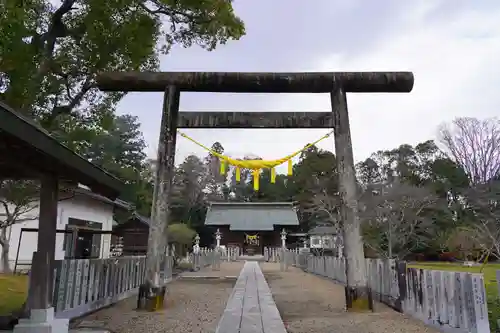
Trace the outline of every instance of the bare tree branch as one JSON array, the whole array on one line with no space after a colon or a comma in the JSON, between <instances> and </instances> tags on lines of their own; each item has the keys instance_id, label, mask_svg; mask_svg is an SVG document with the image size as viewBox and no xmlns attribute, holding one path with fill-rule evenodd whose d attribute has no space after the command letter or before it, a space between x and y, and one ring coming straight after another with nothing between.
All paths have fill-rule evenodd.
<instances>
[{"instance_id":1,"label":"bare tree branch","mask_svg":"<svg viewBox=\"0 0 500 333\"><path fill-rule=\"evenodd\" d=\"M473 233L474 238L484 251L490 251L495 257L500 258L500 180L494 180L483 184L478 184L470 188L466 194L466 201L468 209L471 211L474 220L470 229Z\"/></svg>"},{"instance_id":2,"label":"bare tree branch","mask_svg":"<svg viewBox=\"0 0 500 333\"><path fill-rule=\"evenodd\" d=\"M0 230L8 227L16 223L37 219L37 216L31 216L27 214L38 208L39 192L39 187L38 183L31 181L20 181L4 180L0 182Z\"/></svg>"},{"instance_id":3,"label":"bare tree branch","mask_svg":"<svg viewBox=\"0 0 500 333\"><path fill-rule=\"evenodd\" d=\"M1 249L0 258L1 258L0 265L3 272L10 272L9 261L9 240L7 236L7 228L15 224L37 219L37 216L28 214L38 207L39 193L39 183L28 180L21 181L7 180L0 180L0 245Z\"/></svg>"},{"instance_id":4,"label":"bare tree branch","mask_svg":"<svg viewBox=\"0 0 500 333\"><path fill-rule=\"evenodd\" d=\"M490 118L482 120L466 117L456 119L450 124L443 124L440 128L440 141L445 146L448 156L456 162L467 174L472 185L486 182L500 175L500 120L496 118Z\"/></svg>"},{"instance_id":5,"label":"bare tree branch","mask_svg":"<svg viewBox=\"0 0 500 333\"><path fill-rule=\"evenodd\" d=\"M338 233L341 228L339 217L339 197L327 193L326 189L322 189L319 193L315 194L312 198L310 203L305 207L304 212L312 214L315 218L317 224L327 224L337 229Z\"/></svg>"},{"instance_id":6,"label":"bare tree branch","mask_svg":"<svg viewBox=\"0 0 500 333\"><path fill-rule=\"evenodd\" d=\"M425 210L437 204L437 198L426 189L395 181L388 184L381 184L372 187L372 193L367 193L361 198L365 206L360 215L364 223L365 244L384 258L403 258L410 253L420 244L425 241L426 230L431 227L431 220L425 215Z\"/></svg>"}]
</instances>

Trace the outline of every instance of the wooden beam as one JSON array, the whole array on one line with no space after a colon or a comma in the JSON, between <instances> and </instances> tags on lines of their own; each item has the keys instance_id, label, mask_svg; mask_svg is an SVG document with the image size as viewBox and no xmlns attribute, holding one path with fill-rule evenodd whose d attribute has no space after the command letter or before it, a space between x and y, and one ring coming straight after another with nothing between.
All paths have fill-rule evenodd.
<instances>
[{"instance_id":1,"label":"wooden beam","mask_svg":"<svg viewBox=\"0 0 500 333\"><path fill-rule=\"evenodd\" d=\"M39 211L39 224L37 250L33 255L29 288L28 303L29 310L36 309L46 309L51 307L52 303L55 260L56 233L57 227L58 183L57 177L50 175L44 175L41 180L41 185Z\"/></svg>"},{"instance_id":2,"label":"wooden beam","mask_svg":"<svg viewBox=\"0 0 500 333\"><path fill-rule=\"evenodd\" d=\"M326 112L180 112L177 123L179 128L333 128L334 123L333 118L333 113L330 111Z\"/></svg>"},{"instance_id":3,"label":"wooden beam","mask_svg":"<svg viewBox=\"0 0 500 333\"><path fill-rule=\"evenodd\" d=\"M97 79L97 86L104 91L143 91L158 92L163 91L167 85L175 85L182 91L205 92L269 93L330 93L336 86L341 86L345 92L371 93L384 92L409 92L413 89L414 79L413 73L409 72L332 72L326 73L320 72L298 73L253 73L231 72L110 72L98 74Z\"/></svg>"}]
</instances>

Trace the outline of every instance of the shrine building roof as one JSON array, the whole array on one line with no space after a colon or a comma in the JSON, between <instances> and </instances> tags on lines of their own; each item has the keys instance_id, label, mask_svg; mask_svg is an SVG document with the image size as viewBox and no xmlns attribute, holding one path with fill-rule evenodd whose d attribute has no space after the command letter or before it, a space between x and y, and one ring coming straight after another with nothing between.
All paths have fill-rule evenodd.
<instances>
[{"instance_id":1,"label":"shrine building roof","mask_svg":"<svg viewBox=\"0 0 500 333\"><path fill-rule=\"evenodd\" d=\"M297 215L293 202L211 202L208 209L205 221L205 225L212 226L222 226L229 225L231 231L273 231L276 226L295 226L299 225L299 221Z\"/></svg>"}]
</instances>

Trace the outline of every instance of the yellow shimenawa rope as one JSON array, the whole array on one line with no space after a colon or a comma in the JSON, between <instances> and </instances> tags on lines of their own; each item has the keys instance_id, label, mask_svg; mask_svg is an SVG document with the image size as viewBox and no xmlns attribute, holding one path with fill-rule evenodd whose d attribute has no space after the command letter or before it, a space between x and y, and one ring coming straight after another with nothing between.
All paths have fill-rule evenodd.
<instances>
[{"instance_id":1,"label":"yellow shimenawa rope","mask_svg":"<svg viewBox=\"0 0 500 333\"><path fill-rule=\"evenodd\" d=\"M276 175L274 168L288 161L288 175L292 175L293 167L292 162L292 158L330 136L333 132L333 130L317 140L307 145L295 152L282 158L275 160L242 160L234 159L224 155L220 154L197 141L182 132L178 131L181 136L189 140L207 151L214 156L220 159L221 163L220 168L220 173L225 175L226 169L226 164L233 165L236 169L236 180L239 181L241 176L241 168L253 170L254 188L257 192L259 188L259 182L260 170L266 168L271 169L271 183L275 183Z\"/></svg>"}]
</instances>

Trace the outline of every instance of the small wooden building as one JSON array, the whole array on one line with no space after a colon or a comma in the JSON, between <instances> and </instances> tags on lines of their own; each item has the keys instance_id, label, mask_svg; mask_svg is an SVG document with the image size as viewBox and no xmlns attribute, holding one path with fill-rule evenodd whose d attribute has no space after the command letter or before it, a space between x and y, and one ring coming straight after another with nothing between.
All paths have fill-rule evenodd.
<instances>
[{"instance_id":1,"label":"small wooden building","mask_svg":"<svg viewBox=\"0 0 500 333\"><path fill-rule=\"evenodd\" d=\"M150 220L147 218L134 212L130 216L127 221L113 227L112 246L116 246L119 241L121 245L121 254L125 256L146 255L147 250Z\"/></svg>"},{"instance_id":2,"label":"small wooden building","mask_svg":"<svg viewBox=\"0 0 500 333\"><path fill-rule=\"evenodd\" d=\"M276 202L272 203L262 202L212 202L208 209L205 222L205 226L211 226L219 230L222 234L221 244L227 247L236 246L242 248L244 254L262 254L264 247L277 247L281 246L281 233L284 228L288 232L292 232L297 230L299 222L295 208L292 202Z\"/></svg>"},{"instance_id":3,"label":"small wooden building","mask_svg":"<svg viewBox=\"0 0 500 333\"><path fill-rule=\"evenodd\" d=\"M310 239L310 248L334 248L338 246L341 241L341 235L338 235L337 228L331 226L325 225L321 225L315 227L308 232Z\"/></svg>"},{"instance_id":4,"label":"small wooden building","mask_svg":"<svg viewBox=\"0 0 500 333\"><path fill-rule=\"evenodd\" d=\"M334 256L339 257L343 256L343 250L344 246L343 240L343 236L339 233L337 228L330 225L320 225L315 227L308 232L310 239L310 246L312 254L321 255L330 255Z\"/></svg>"}]
</instances>

